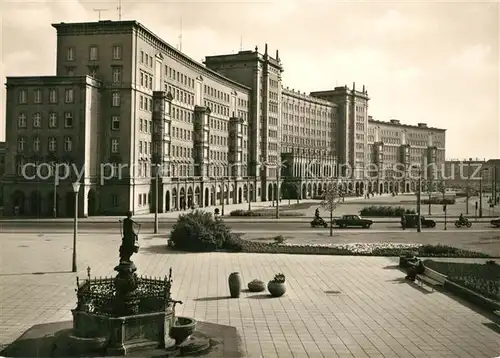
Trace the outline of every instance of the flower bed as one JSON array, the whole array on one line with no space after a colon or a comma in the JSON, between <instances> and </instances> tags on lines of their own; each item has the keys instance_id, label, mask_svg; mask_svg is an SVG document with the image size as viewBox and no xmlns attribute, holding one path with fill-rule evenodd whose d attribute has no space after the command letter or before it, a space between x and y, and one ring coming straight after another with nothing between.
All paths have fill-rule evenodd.
<instances>
[{"instance_id":1,"label":"flower bed","mask_svg":"<svg viewBox=\"0 0 500 358\"><path fill-rule=\"evenodd\" d=\"M459 285L469 289L493 300L500 301L500 265L496 264L461 263L457 262L438 262L431 260L426 260L424 263L426 267L439 272L447 276L449 280Z\"/></svg>"},{"instance_id":2,"label":"flower bed","mask_svg":"<svg viewBox=\"0 0 500 358\"><path fill-rule=\"evenodd\" d=\"M464 250L442 245L426 245L403 243L366 243L336 244L311 245L280 243L269 243L245 240L241 238L235 237L231 240L232 245L239 251L251 253L270 253L293 254L337 255L368 256L402 256L406 254L408 250L414 251L419 257L467 257L476 258L489 256L482 253Z\"/></svg>"}]
</instances>

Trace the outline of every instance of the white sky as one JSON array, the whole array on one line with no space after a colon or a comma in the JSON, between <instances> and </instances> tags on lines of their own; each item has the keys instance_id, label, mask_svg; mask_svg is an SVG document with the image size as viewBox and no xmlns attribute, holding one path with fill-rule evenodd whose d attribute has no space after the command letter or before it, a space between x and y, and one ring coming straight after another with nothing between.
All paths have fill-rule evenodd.
<instances>
[{"instance_id":1,"label":"white sky","mask_svg":"<svg viewBox=\"0 0 500 358\"><path fill-rule=\"evenodd\" d=\"M182 17L183 51L200 62L205 56L239 51L242 37L244 50L252 50L257 44L262 51L266 42L272 55L278 48L285 67L283 85L302 91L323 90L346 84L366 85L371 99L368 113L378 120L398 119L409 124L424 122L431 126L447 128L447 158L500 158L499 75L499 34L500 8L498 2L374 2L307 0L191 2L185 1L130 1L122 0L123 20L137 20L172 44L177 45ZM101 19L118 20L117 1L99 2L64 0L3 1L0 5L2 17L0 54L2 62L0 77L5 83L5 75L51 75L55 73L55 54L56 32L49 24L56 22L95 21L99 16L92 9L107 8ZM5 87L0 92L0 120L5 118ZM4 125L0 129L0 139L4 137Z\"/></svg>"}]
</instances>

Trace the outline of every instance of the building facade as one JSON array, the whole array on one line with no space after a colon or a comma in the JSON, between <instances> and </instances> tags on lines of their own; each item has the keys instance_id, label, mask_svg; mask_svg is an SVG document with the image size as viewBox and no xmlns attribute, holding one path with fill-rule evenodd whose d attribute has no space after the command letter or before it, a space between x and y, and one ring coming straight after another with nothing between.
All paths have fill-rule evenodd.
<instances>
[{"instance_id":1,"label":"building facade","mask_svg":"<svg viewBox=\"0 0 500 358\"><path fill-rule=\"evenodd\" d=\"M498 189L500 189L500 159L492 159L466 158L464 159L459 159L447 160L445 164L445 179L448 186L455 189L466 191L468 187L474 194L481 190L488 195L495 197L499 196Z\"/></svg>"},{"instance_id":2,"label":"building facade","mask_svg":"<svg viewBox=\"0 0 500 358\"><path fill-rule=\"evenodd\" d=\"M413 189L412 185L400 184L403 178L384 177L380 184L367 177L371 164L380 162L381 153L385 154L384 163L397 162L391 155L393 142L375 138L374 128L388 126L402 133L407 129L408 160L423 155L441 160L444 156L444 130L372 121L368 115L368 94L364 86L359 90L345 86L307 95L284 87L282 81L283 65L278 52L272 57L266 44L264 51L241 51L236 54L207 57L202 65L174 48L136 21L100 21L88 23L62 23L52 25L57 31L56 75L47 77L7 77L7 152L3 184L6 215L16 213L33 216L54 215L72 215L74 204L71 183L78 179L82 184L79 196L80 214L85 215L123 215L128 209L136 214L151 212L157 207L160 212L178 210L195 206L207 206L276 199L284 196L306 198L320 195L328 184L333 182L354 193L391 190L388 182L396 182L400 191ZM421 146L420 134L433 132L439 139L439 145Z\"/></svg>"},{"instance_id":3,"label":"building facade","mask_svg":"<svg viewBox=\"0 0 500 358\"><path fill-rule=\"evenodd\" d=\"M445 161L445 129L428 127L426 123L419 123L415 125L402 124L398 119L392 119L388 122L375 120L369 115L368 124L368 145L369 163L372 163L372 168L368 172L367 177L376 179L369 181L368 189L383 193L392 192L416 192L418 178L421 178L423 188L432 188L443 181Z\"/></svg>"}]
</instances>

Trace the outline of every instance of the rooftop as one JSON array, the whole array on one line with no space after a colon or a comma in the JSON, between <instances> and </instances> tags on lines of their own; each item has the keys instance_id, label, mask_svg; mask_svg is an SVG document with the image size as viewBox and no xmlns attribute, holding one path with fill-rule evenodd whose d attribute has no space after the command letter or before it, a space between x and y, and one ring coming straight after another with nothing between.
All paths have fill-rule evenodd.
<instances>
[{"instance_id":1,"label":"rooftop","mask_svg":"<svg viewBox=\"0 0 500 358\"><path fill-rule=\"evenodd\" d=\"M382 121L376 120L371 117L369 117L369 123L374 124L378 124L388 126L401 127L405 128L420 129L427 129L437 131L446 131L446 129L438 128L434 127L430 127L425 123L419 123L416 125L410 125L401 123L399 120L392 119L389 121Z\"/></svg>"},{"instance_id":2,"label":"rooftop","mask_svg":"<svg viewBox=\"0 0 500 358\"><path fill-rule=\"evenodd\" d=\"M250 90L250 88L241 84L222 75L217 72L210 69L201 63L196 61L187 55L169 44L159 36L142 24L135 20L121 21L102 20L104 21L73 23L66 23L64 22L52 24L53 27L56 28L58 35L71 34L72 30L86 31L91 32L107 32L113 29L138 29L157 40L164 48L166 52L171 52L171 53L181 57L192 66L199 70L204 71L208 75L232 85L246 90Z\"/></svg>"},{"instance_id":3,"label":"rooftop","mask_svg":"<svg viewBox=\"0 0 500 358\"><path fill-rule=\"evenodd\" d=\"M54 85L65 85L78 83L79 84L85 84L97 87L101 87L101 82L93 77L89 76L10 76L5 79L7 80L6 85L7 87L12 86L16 86L20 85L25 86L31 86Z\"/></svg>"},{"instance_id":4,"label":"rooftop","mask_svg":"<svg viewBox=\"0 0 500 358\"><path fill-rule=\"evenodd\" d=\"M268 50L268 46L266 42L265 46L265 50L263 54L259 52L258 46L255 47L254 51L250 50L246 50L240 51L236 54L224 54L220 55L206 56L204 63L210 62L229 61L233 62L254 60L263 61L261 62L267 61L271 64L278 68L282 71L282 65L281 61L279 57L279 52L277 49L276 52L275 57L270 56Z\"/></svg>"},{"instance_id":5,"label":"rooftop","mask_svg":"<svg viewBox=\"0 0 500 358\"><path fill-rule=\"evenodd\" d=\"M288 96L296 98L296 99L308 101L316 104L323 105L331 107L336 107L338 106L334 103L320 98L314 97L309 95L304 92L297 91L293 89L289 89L287 86L286 88L282 88L282 94Z\"/></svg>"}]
</instances>

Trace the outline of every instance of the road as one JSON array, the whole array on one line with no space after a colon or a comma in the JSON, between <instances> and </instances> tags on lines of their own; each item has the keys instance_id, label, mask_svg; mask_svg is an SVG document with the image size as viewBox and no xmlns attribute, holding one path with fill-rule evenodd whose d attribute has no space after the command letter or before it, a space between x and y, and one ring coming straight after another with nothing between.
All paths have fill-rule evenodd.
<instances>
[{"instance_id":1,"label":"road","mask_svg":"<svg viewBox=\"0 0 500 358\"><path fill-rule=\"evenodd\" d=\"M235 232L289 233L292 232L303 232L312 233L328 231L328 228L311 228L308 220L299 220L267 221L256 218L254 220L242 221L226 221L227 225ZM64 222L38 221L25 221L21 222L11 221L9 222L0 222L0 235L3 233L38 233L42 234L53 233L69 233L73 232L73 223L70 221ZM118 222L99 222L81 221L78 225L78 231L81 233L120 233L120 226ZM379 232L401 232L402 230L398 221L386 222L375 222L370 229L360 229L356 228L344 229L335 229L342 231L370 233ZM495 232L500 234L500 229L492 228L488 222L475 222L471 228L455 228L453 222L448 222L446 232ZM153 222L147 221L141 222L141 234L151 234L154 230L154 226ZM163 221L159 223L159 233L167 233L173 228L174 222L165 222ZM444 223L438 222L436 228L423 228L422 231L444 232ZM415 228L407 231L415 231Z\"/></svg>"}]
</instances>

